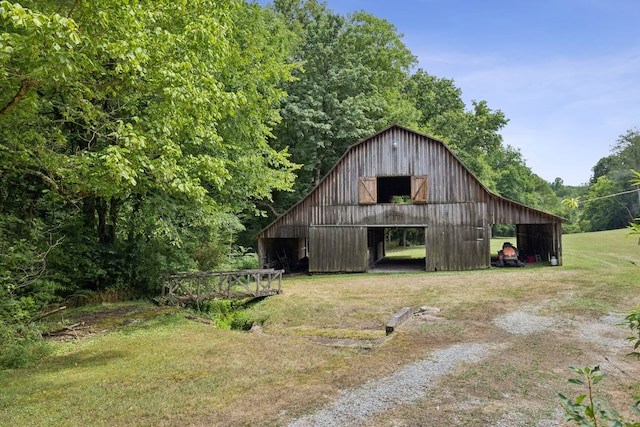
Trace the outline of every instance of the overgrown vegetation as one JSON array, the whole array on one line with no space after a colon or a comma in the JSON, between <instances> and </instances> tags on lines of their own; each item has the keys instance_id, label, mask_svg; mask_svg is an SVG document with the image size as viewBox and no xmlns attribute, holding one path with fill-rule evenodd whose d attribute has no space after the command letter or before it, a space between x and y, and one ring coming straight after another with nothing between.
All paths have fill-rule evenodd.
<instances>
[{"instance_id":1,"label":"overgrown vegetation","mask_svg":"<svg viewBox=\"0 0 640 427\"><path fill-rule=\"evenodd\" d=\"M264 322L264 319L255 319L245 306L249 301L221 300L211 300L201 303L199 313L205 315L213 320L216 327L223 329L239 330L246 331L250 330L255 323L260 324Z\"/></svg>"}]
</instances>

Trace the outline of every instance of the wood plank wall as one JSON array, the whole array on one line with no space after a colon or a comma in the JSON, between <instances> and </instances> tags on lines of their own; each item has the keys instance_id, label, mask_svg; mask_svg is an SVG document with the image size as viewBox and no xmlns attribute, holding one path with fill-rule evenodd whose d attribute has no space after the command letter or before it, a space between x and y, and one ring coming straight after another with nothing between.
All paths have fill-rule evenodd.
<instances>
[{"instance_id":1,"label":"wood plank wall","mask_svg":"<svg viewBox=\"0 0 640 427\"><path fill-rule=\"evenodd\" d=\"M317 226L311 226L309 241L309 272L366 272L368 267L367 228L362 226L347 227Z\"/></svg>"},{"instance_id":2,"label":"wood plank wall","mask_svg":"<svg viewBox=\"0 0 640 427\"><path fill-rule=\"evenodd\" d=\"M489 241L491 224L554 224L562 222L560 218L500 197L489 192L442 142L397 125L352 146L310 194L259 234L258 239L309 238L310 271L366 271L367 234L365 226L393 226L426 227L428 270L459 270L483 268L490 266ZM427 178L428 200L427 204L360 203L359 187L362 177L382 177L387 176L423 176ZM561 245L557 239L551 246Z\"/></svg>"}]
</instances>

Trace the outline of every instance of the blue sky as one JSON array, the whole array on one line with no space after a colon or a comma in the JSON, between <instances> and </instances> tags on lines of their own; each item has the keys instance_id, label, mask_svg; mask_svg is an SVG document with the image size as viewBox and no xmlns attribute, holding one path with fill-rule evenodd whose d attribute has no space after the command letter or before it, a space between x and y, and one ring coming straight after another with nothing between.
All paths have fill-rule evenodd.
<instances>
[{"instance_id":1,"label":"blue sky","mask_svg":"<svg viewBox=\"0 0 640 427\"><path fill-rule=\"evenodd\" d=\"M327 0L328 7L341 15L364 10L395 25L407 46L418 59L420 68L437 77L453 79L469 109L472 100L486 100L491 109L503 111L509 122L502 132L504 143L520 149L531 170L549 182L560 176L566 185L578 185L588 182L592 173L591 169L599 159L608 155L619 137L630 129L640 129L640 1L632 0Z\"/></svg>"}]
</instances>

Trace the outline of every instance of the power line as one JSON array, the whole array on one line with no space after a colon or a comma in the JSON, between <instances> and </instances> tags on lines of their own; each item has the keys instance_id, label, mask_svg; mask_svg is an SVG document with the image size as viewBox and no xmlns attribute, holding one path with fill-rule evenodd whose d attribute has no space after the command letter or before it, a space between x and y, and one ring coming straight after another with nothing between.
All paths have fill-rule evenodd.
<instances>
[{"instance_id":1,"label":"power line","mask_svg":"<svg viewBox=\"0 0 640 427\"><path fill-rule=\"evenodd\" d=\"M598 200L617 196L627 194L634 192L638 192L640 197L640 188L636 189L628 190L618 193L597 197L579 202L578 198L570 199L564 199L562 203L572 205L576 207L581 204L587 203Z\"/></svg>"},{"instance_id":2,"label":"power line","mask_svg":"<svg viewBox=\"0 0 640 427\"><path fill-rule=\"evenodd\" d=\"M634 190L629 190L621 192L614 194L603 196L598 197L587 200L581 203L585 203L597 200L606 198L613 197L620 195L626 194L639 191L640 189L632 189Z\"/></svg>"}]
</instances>

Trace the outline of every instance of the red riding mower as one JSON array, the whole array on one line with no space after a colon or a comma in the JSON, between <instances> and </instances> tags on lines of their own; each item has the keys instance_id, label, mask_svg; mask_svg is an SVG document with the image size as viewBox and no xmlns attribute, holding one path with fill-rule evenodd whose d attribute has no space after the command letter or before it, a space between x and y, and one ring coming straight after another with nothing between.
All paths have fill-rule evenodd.
<instances>
[{"instance_id":1,"label":"red riding mower","mask_svg":"<svg viewBox=\"0 0 640 427\"><path fill-rule=\"evenodd\" d=\"M500 267L510 266L519 267L524 267L524 263L519 260L519 253L518 249L509 242L504 242L502 249L498 253L498 259L497 266Z\"/></svg>"}]
</instances>

